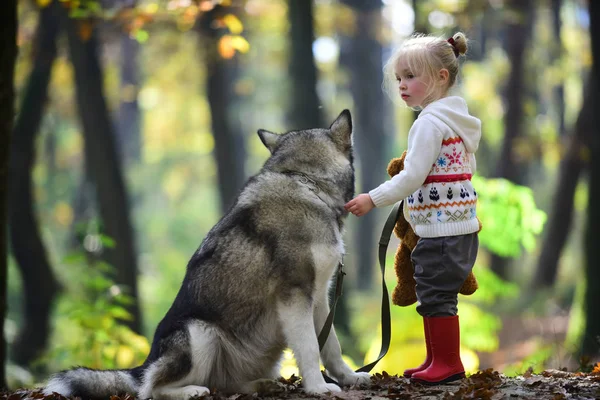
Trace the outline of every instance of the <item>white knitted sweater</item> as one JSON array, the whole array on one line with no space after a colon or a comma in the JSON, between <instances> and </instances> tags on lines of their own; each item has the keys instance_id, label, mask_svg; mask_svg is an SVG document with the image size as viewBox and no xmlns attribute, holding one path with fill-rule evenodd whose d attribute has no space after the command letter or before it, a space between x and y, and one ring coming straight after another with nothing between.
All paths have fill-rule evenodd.
<instances>
[{"instance_id":1,"label":"white knitted sweater","mask_svg":"<svg viewBox=\"0 0 600 400\"><path fill-rule=\"evenodd\" d=\"M469 114L466 103L460 96L450 96L431 103L423 109L409 131L407 153L402 172L368 193L377 207L389 206L405 198L404 214L418 236L425 237L455 236L477 232L479 228L476 213L477 194L471 183L471 177L477 167L474 154L478 147L481 134L481 121Z\"/></svg>"}]
</instances>

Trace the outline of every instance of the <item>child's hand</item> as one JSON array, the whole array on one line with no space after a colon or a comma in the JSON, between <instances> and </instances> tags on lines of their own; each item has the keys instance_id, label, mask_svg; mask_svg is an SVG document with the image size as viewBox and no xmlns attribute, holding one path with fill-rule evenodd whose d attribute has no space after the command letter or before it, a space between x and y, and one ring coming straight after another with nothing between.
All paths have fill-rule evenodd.
<instances>
[{"instance_id":1,"label":"child's hand","mask_svg":"<svg viewBox=\"0 0 600 400\"><path fill-rule=\"evenodd\" d=\"M358 217L362 216L366 214L375 207L375 206L369 194L368 193L364 193L359 195L350 201L344 206L346 210Z\"/></svg>"}]
</instances>

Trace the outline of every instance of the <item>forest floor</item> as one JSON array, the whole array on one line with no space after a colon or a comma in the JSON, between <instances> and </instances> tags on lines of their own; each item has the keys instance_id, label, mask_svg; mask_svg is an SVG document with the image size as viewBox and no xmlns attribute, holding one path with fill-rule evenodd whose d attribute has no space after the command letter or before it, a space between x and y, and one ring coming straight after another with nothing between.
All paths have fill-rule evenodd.
<instances>
[{"instance_id":1,"label":"forest floor","mask_svg":"<svg viewBox=\"0 0 600 400\"><path fill-rule=\"evenodd\" d=\"M320 396L308 395L301 390L299 380L293 376L289 379L279 381L277 385L271 388L269 393L245 395L222 396L218 394L203 397L207 400L295 399L373 400L394 399L480 399L485 400L508 399L518 399L553 400L570 399L583 400L600 399L600 365L591 373L576 373L557 370L547 370L540 374L527 373L518 377L506 377L491 369L478 372L463 380L450 384L434 386L425 386L411 383L403 377L391 376L386 373L373 375L371 384L358 387L345 388L342 392ZM66 400L64 396L55 395L45 396L38 390L19 390L0 395L0 400L19 400L26 399L49 400ZM112 396L110 400L136 400L127 394L126 396Z\"/></svg>"}]
</instances>

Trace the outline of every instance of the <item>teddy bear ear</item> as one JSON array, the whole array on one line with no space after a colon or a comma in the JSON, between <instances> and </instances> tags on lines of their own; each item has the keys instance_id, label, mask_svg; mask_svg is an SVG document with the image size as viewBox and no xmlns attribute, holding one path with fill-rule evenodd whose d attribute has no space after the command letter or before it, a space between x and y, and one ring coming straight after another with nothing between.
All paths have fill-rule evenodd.
<instances>
[{"instance_id":1,"label":"teddy bear ear","mask_svg":"<svg viewBox=\"0 0 600 400\"><path fill-rule=\"evenodd\" d=\"M401 157L392 159L388 165L387 170L389 176L392 177L396 175L401 171L404 169L404 162L406 155L406 150L402 153Z\"/></svg>"},{"instance_id":2,"label":"teddy bear ear","mask_svg":"<svg viewBox=\"0 0 600 400\"><path fill-rule=\"evenodd\" d=\"M392 177L398 174L403 168L403 162L404 161L399 158L393 158L389 163L387 167L387 172L390 177Z\"/></svg>"},{"instance_id":3,"label":"teddy bear ear","mask_svg":"<svg viewBox=\"0 0 600 400\"><path fill-rule=\"evenodd\" d=\"M401 156L400 155L400 159L402 160L403 163L406 157L407 153L407 152L408 151L404 150Z\"/></svg>"}]
</instances>

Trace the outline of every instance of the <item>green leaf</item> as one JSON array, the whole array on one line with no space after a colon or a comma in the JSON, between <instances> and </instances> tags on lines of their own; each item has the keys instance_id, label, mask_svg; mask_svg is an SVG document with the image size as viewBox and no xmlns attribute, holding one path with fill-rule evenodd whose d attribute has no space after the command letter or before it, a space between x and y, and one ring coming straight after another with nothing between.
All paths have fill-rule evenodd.
<instances>
[{"instance_id":1,"label":"green leaf","mask_svg":"<svg viewBox=\"0 0 600 400\"><path fill-rule=\"evenodd\" d=\"M517 185L505 179L487 179L474 176L473 180L478 192L478 215L482 223L483 228L479 235L482 246L494 253L506 257L519 257L523 249L530 251L535 248L537 235L541 233L547 217L543 211L538 209L535 203L532 190L527 187Z\"/></svg>"},{"instance_id":2,"label":"green leaf","mask_svg":"<svg viewBox=\"0 0 600 400\"><path fill-rule=\"evenodd\" d=\"M70 19L71 18L75 18L73 19L81 18L85 18L89 16L89 13L85 10L81 8L72 8L69 14Z\"/></svg>"},{"instance_id":3,"label":"green leaf","mask_svg":"<svg viewBox=\"0 0 600 400\"><path fill-rule=\"evenodd\" d=\"M116 244L116 242L109 236L102 234L100 234L100 240L103 246L107 248L115 248Z\"/></svg>"},{"instance_id":4,"label":"green leaf","mask_svg":"<svg viewBox=\"0 0 600 400\"><path fill-rule=\"evenodd\" d=\"M149 39L149 35L148 31L142 29L138 29L135 34L135 39L140 43L144 43Z\"/></svg>"}]
</instances>

